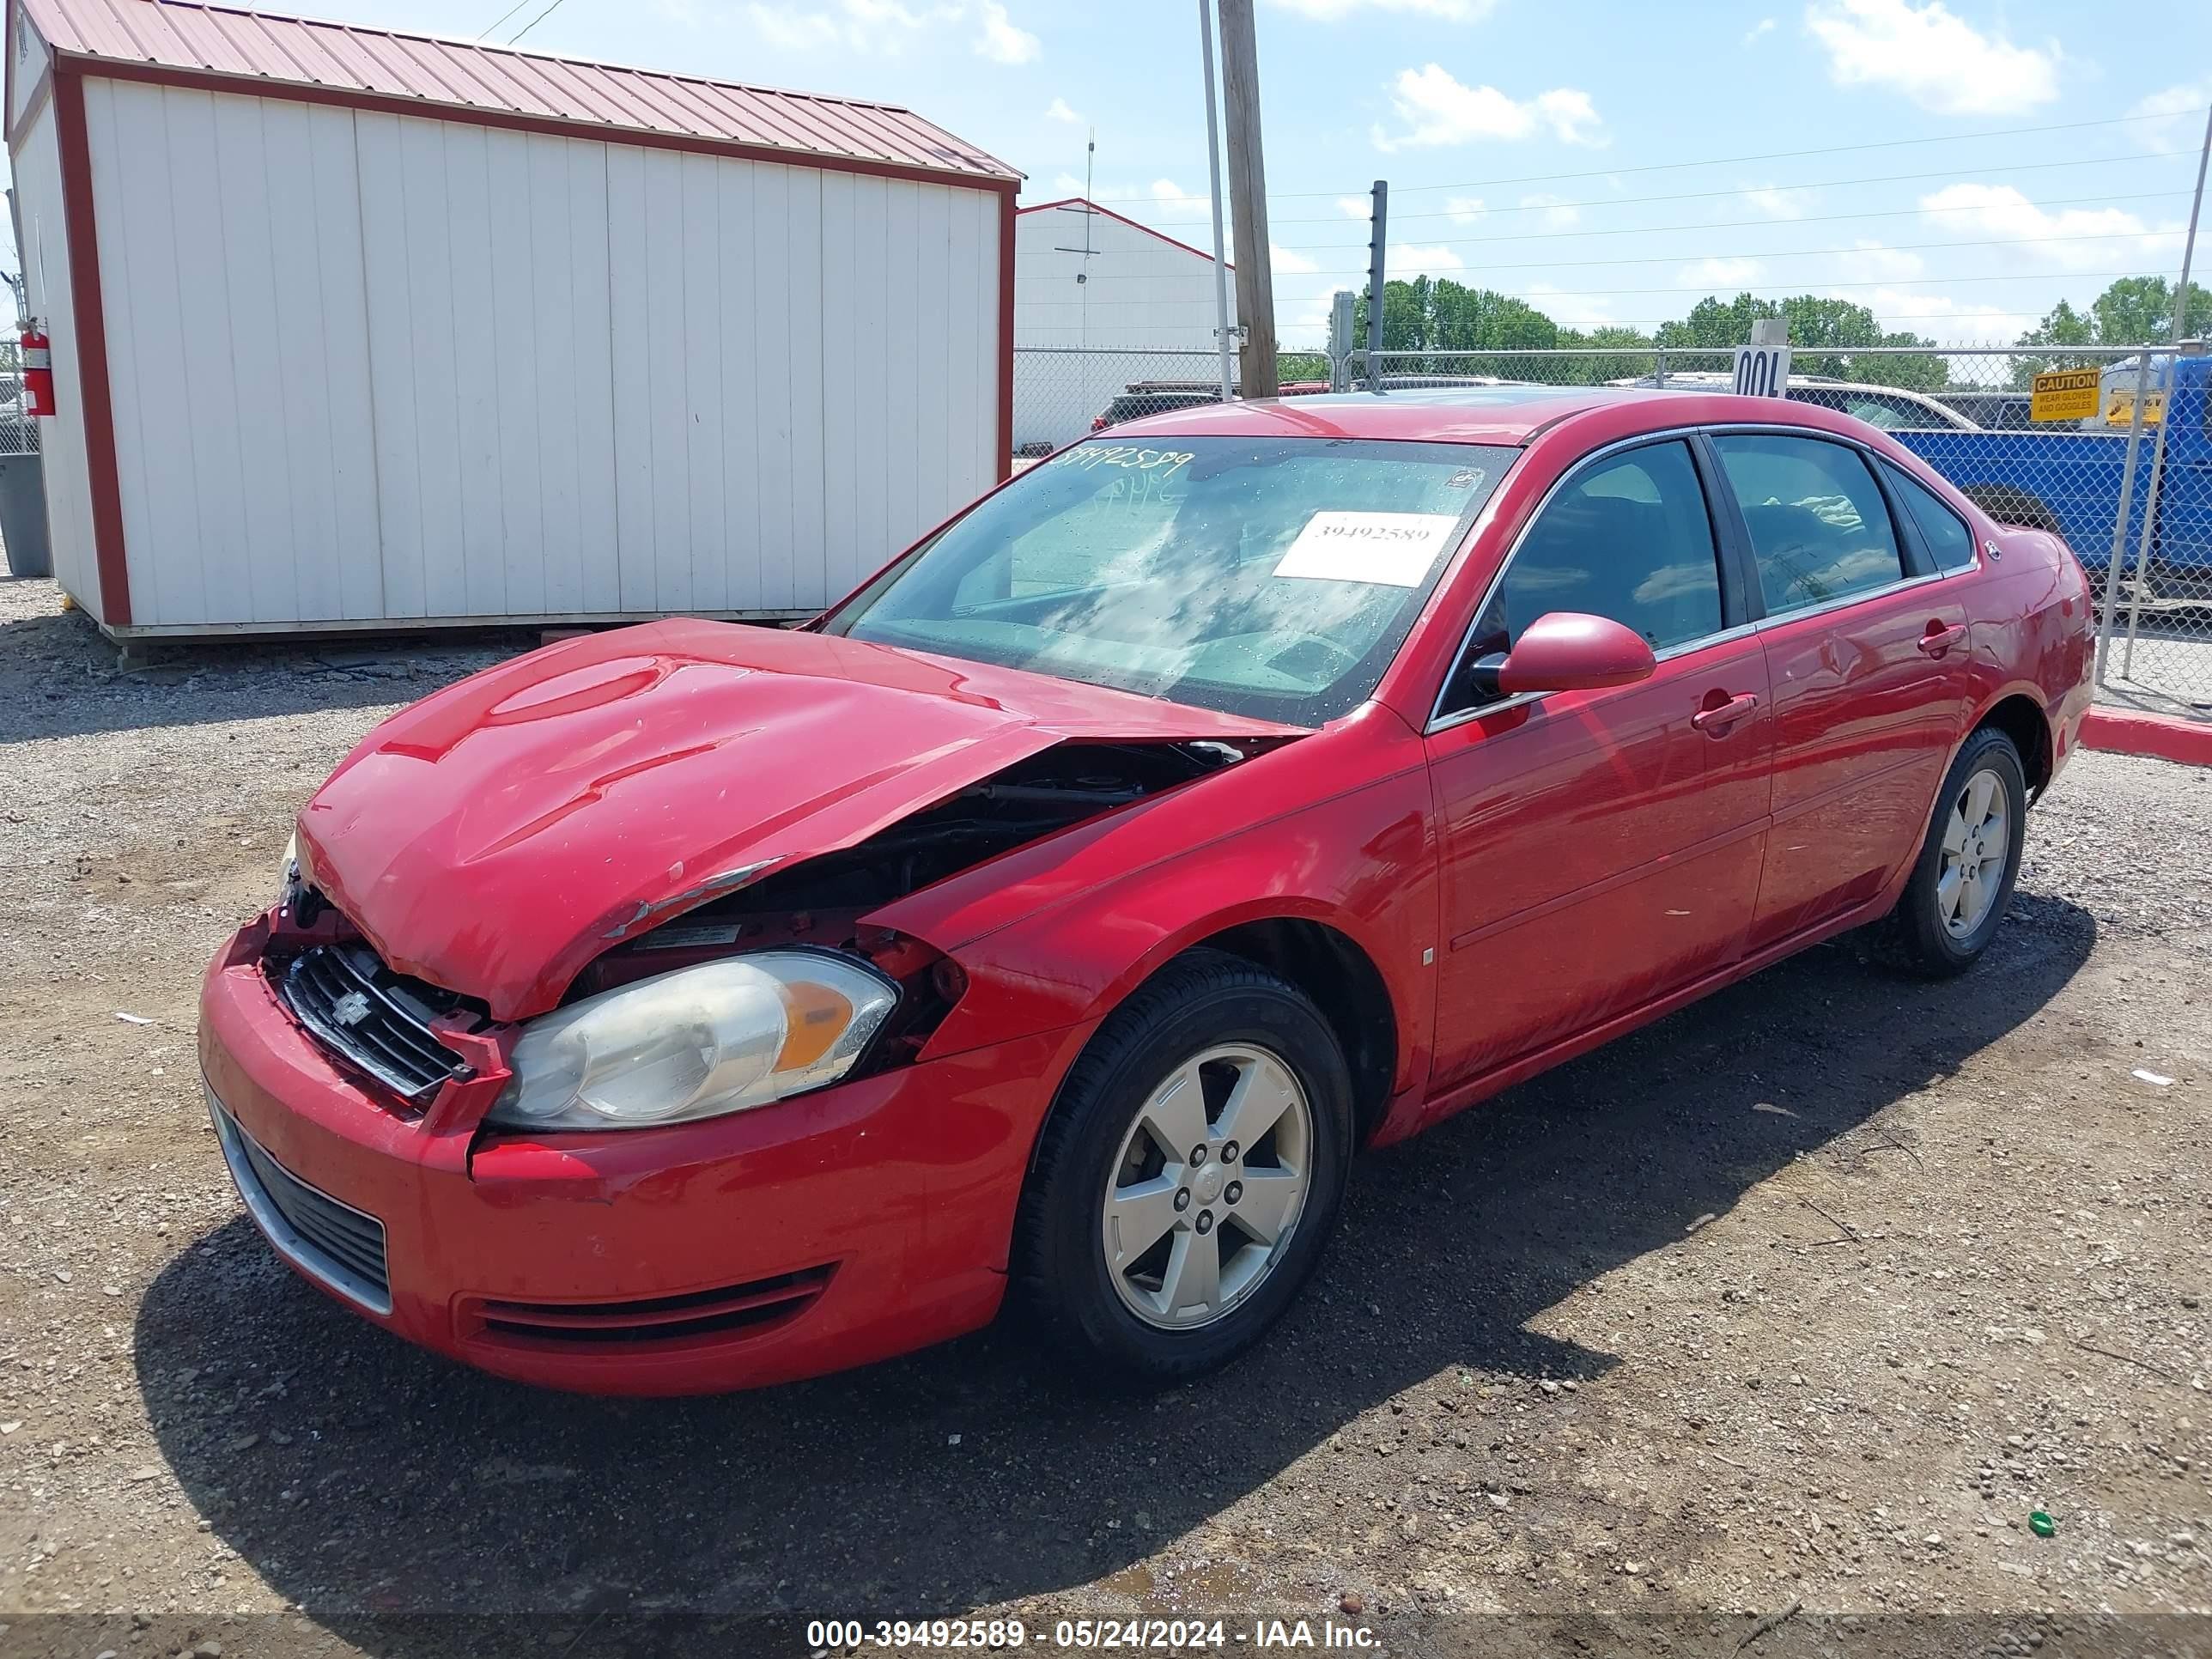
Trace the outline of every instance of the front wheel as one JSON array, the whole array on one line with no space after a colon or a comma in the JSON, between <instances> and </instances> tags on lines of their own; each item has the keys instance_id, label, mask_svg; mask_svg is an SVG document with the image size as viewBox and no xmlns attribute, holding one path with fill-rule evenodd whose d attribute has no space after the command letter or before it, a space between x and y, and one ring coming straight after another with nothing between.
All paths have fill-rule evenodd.
<instances>
[{"instance_id":1,"label":"front wheel","mask_svg":"<svg viewBox=\"0 0 2212 1659\"><path fill-rule=\"evenodd\" d=\"M1179 958L1115 1012L1072 1069L1043 1135L1017 1221L1015 1273L1022 1298L1087 1370L1145 1384L1170 1383L1218 1366L1256 1340L1289 1305L1317 1265L1337 1218L1352 1143L1351 1078L1328 1022L1297 988L1243 959L1202 949Z\"/></svg>"},{"instance_id":2,"label":"front wheel","mask_svg":"<svg viewBox=\"0 0 2212 1659\"><path fill-rule=\"evenodd\" d=\"M2009 902L2018 875L2024 843L2027 793L2023 768L2012 741L2002 732L1985 726L1972 733L1948 775L1913 874L1884 928L1890 954L1908 968L1934 976L1963 972L1986 950Z\"/></svg>"}]
</instances>

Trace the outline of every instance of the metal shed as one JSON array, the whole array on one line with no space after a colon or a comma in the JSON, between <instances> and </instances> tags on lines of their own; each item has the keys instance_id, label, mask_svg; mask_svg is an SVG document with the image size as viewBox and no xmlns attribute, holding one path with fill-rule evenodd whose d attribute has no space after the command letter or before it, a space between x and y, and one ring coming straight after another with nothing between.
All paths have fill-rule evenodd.
<instances>
[{"instance_id":1,"label":"metal shed","mask_svg":"<svg viewBox=\"0 0 2212 1659\"><path fill-rule=\"evenodd\" d=\"M775 617L817 610L1005 471L1012 441L1015 171L908 110L175 0L7 0L6 127L29 308L52 337L58 413L42 423L54 565L64 588L117 637L613 619L681 612Z\"/></svg>"},{"instance_id":2,"label":"metal shed","mask_svg":"<svg viewBox=\"0 0 2212 1659\"><path fill-rule=\"evenodd\" d=\"M1016 219L1014 437L1017 447L1064 444L1086 434L1091 422L1129 382L1169 379L1218 385L1214 260L1200 250L1089 200L1073 198L1021 208Z\"/></svg>"}]
</instances>

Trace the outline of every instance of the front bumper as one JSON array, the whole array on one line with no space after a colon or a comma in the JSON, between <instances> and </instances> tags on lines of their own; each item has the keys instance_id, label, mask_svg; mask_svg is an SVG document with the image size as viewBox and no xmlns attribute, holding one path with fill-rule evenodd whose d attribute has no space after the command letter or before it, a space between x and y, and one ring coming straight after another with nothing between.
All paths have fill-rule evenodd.
<instances>
[{"instance_id":1,"label":"front bumper","mask_svg":"<svg viewBox=\"0 0 2212 1659\"><path fill-rule=\"evenodd\" d=\"M287 1261L340 1302L402 1337L499 1375L565 1389L635 1395L711 1392L789 1380L889 1357L986 1324L1000 1302L1012 1216L1030 1148L1058 1080L1090 1032L1078 1026L896 1069L767 1107L664 1129L535 1136L486 1132L480 1119L505 1079L495 1064L413 1115L331 1061L280 1002L261 963L271 927L267 918L244 929L209 969L201 994L200 1059L219 1135L251 1216Z\"/></svg>"}]
</instances>

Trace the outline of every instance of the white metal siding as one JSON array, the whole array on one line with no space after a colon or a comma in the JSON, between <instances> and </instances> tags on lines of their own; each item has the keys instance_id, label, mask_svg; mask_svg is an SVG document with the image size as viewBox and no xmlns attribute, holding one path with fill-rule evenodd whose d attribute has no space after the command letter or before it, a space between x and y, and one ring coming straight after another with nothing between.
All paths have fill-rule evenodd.
<instances>
[{"instance_id":1,"label":"white metal siding","mask_svg":"<svg viewBox=\"0 0 2212 1659\"><path fill-rule=\"evenodd\" d=\"M36 27L17 5L8 6L9 28L8 49L11 54L10 96L6 112L6 125L11 130L28 106L50 61L50 52Z\"/></svg>"},{"instance_id":2,"label":"white metal siding","mask_svg":"<svg viewBox=\"0 0 2212 1659\"><path fill-rule=\"evenodd\" d=\"M1015 343L1018 346L1211 350L1215 345L1216 306L1212 258L1104 215L1068 205L1021 214L1017 218ZM1086 225L1091 255L1085 258Z\"/></svg>"},{"instance_id":3,"label":"white metal siding","mask_svg":"<svg viewBox=\"0 0 2212 1659\"><path fill-rule=\"evenodd\" d=\"M135 623L150 626L805 609L824 605L996 476L999 212L994 193L295 103L95 79L86 90Z\"/></svg>"},{"instance_id":4,"label":"white metal siding","mask_svg":"<svg viewBox=\"0 0 2212 1659\"><path fill-rule=\"evenodd\" d=\"M1218 368L1200 357L1162 355L1216 351L1214 260L1109 216L1071 205L1023 213L1017 219L1015 324L1016 364L1015 444L1071 442L1133 380L1218 380Z\"/></svg>"},{"instance_id":5,"label":"white metal siding","mask_svg":"<svg viewBox=\"0 0 2212 1659\"><path fill-rule=\"evenodd\" d=\"M50 336L58 415L39 422L50 540L56 578L94 617L102 617L88 479L77 340L71 297L70 249L64 217L53 106L50 100L26 132L14 158L13 183L22 242L20 255L30 313L46 323Z\"/></svg>"}]
</instances>

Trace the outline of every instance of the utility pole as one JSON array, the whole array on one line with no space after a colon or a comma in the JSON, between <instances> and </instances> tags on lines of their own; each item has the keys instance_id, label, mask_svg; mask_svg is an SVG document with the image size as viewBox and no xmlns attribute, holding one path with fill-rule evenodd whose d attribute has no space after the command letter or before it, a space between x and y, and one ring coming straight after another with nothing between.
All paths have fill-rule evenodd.
<instances>
[{"instance_id":1,"label":"utility pole","mask_svg":"<svg viewBox=\"0 0 2212 1659\"><path fill-rule=\"evenodd\" d=\"M1384 347L1388 181L1376 180L1371 186L1370 246L1366 370L1370 390L1380 392L1383 388L1382 354Z\"/></svg>"},{"instance_id":2,"label":"utility pole","mask_svg":"<svg viewBox=\"0 0 2212 1659\"><path fill-rule=\"evenodd\" d=\"M1273 398L1278 394L1279 382L1253 0L1220 0L1221 50L1239 322L1245 334L1239 373L1240 391L1244 398Z\"/></svg>"},{"instance_id":3,"label":"utility pole","mask_svg":"<svg viewBox=\"0 0 2212 1659\"><path fill-rule=\"evenodd\" d=\"M1206 116L1216 307L1216 329L1223 401L1227 402L1235 396L1232 341L1229 323L1224 231L1220 150L1218 129L1212 24L1209 0L1199 0Z\"/></svg>"}]
</instances>

